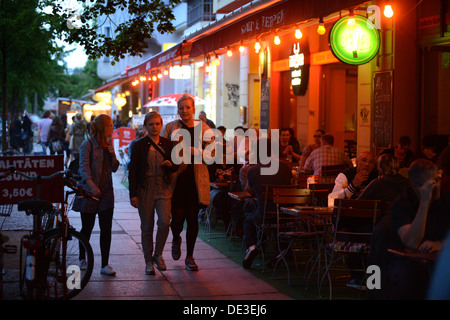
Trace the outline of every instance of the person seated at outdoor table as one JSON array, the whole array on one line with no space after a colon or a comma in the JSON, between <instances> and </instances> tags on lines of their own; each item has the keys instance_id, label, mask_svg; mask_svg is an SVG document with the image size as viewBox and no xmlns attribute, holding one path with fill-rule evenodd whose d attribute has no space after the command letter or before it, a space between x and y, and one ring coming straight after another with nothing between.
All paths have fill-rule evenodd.
<instances>
[{"instance_id":1,"label":"person seated at outdoor table","mask_svg":"<svg viewBox=\"0 0 450 320\"><path fill-rule=\"evenodd\" d=\"M351 167L343 170L335 179L335 185L332 192L330 193L329 198L334 199L356 199L364 188L372 181L377 178L378 174L375 164L375 157L370 151L365 151L360 153L356 160L356 167ZM339 223L341 231L362 232L371 232L372 224L370 223L361 223L360 219L342 218ZM362 272L351 270L351 279L347 282L347 286L358 289L362 288L361 284L364 277ZM359 269L362 267L360 257L356 257L350 256L346 264L352 269ZM354 238L347 236L342 236L336 240L346 242L348 241L365 242L369 243L370 239L363 240L359 237Z\"/></svg>"},{"instance_id":2,"label":"person seated at outdoor table","mask_svg":"<svg viewBox=\"0 0 450 320\"><path fill-rule=\"evenodd\" d=\"M344 152L344 151L340 149L333 146L334 142L334 137L330 134L324 134L321 139L321 146L313 151L310 155L306 161L303 170L309 172L313 172L314 175L321 175L322 166L339 165L344 165L347 167L352 167L352 162Z\"/></svg>"},{"instance_id":3,"label":"person seated at outdoor table","mask_svg":"<svg viewBox=\"0 0 450 320\"><path fill-rule=\"evenodd\" d=\"M392 224L389 248L394 249L406 249L426 253L439 253L446 244L445 240L450 228L450 191L441 188L438 170L435 164L425 159L419 159L410 164L408 172L411 188L407 188L391 205L390 213ZM390 299L424 299L427 293L432 265L426 263L390 254L387 264L387 273L390 284Z\"/></svg>"},{"instance_id":4,"label":"person seated at outdoor table","mask_svg":"<svg viewBox=\"0 0 450 320\"><path fill-rule=\"evenodd\" d=\"M314 132L314 143L308 145L302 150L301 154L301 158L299 163L299 167L304 167L306 160L310 155L313 151L321 146L321 139L325 132L324 130L319 129Z\"/></svg>"},{"instance_id":5,"label":"person seated at outdoor table","mask_svg":"<svg viewBox=\"0 0 450 320\"><path fill-rule=\"evenodd\" d=\"M248 184L251 189L256 193L256 203L251 212L246 212L244 220L244 237L246 244L246 253L242 263L244 268L249 269L252 265L252 263L258 252L257 245L257 230L256 225L260 225L263 221L264 210L263 185L290 185L292 176L289 164L287 162L276 159L272 156L270 141L264 137L258 140L259 147L263 144L267 144L267 155L270 159L269 164L261 164L261 156L265 156L258 153L257 163L249 168L247 172ZM270 167L272 161L279 161L279 166L277 172L272 175L261 173L262 169Z\"/></svg>"},{"instance_id":6,"label":"person seated at outdoor table","mask_svg":"<svg viewBox=\"0 0 450 320\"><path fill-rule=\"evenodd\" d=\"M211 182L229 182L232 176L237 176L239 173L240 165L234 163L227 163L227 156L226 149L225 145L220 143L216 143L216 150L221 147L223 151L223 159L222 163L214 163L208 166L209 176ZM231 204L231 200L228 194L229 188L210 188L210 202L212 206L216 211L217 215L215 216L222 219L226 227L229 225L231 219L230 212Z\"/></svg>"},{"instance_id":7,"label":"person seated at outdoor table","mask_svg":"<svg viewBox=\"0 0 450 320\"><path fill-rule=\"evenodd\" d=\"M388 202L392 202L397 196L407 188L410 184L408 179L399 174L399 161L391 154L382 154L377 160L377 166L379 177L373 180L367 185L357 199L364 200L382 200L382 211L381 215L383 216L386 209L389 209L384 207Z\"/></svg>"},{"instance_id":8,"label":"person seated at outdoor table","mask_svg":"<svg viewBox=\"0 0 450 320\"><path fill-rule=\"evenodd\" d=\"M437 148L436 141L435 137L434 137L430 135L422 138L421 148L415 153L414 153L409 161L408 166L414 161L420 158L429 160L436 164L438 159L439 154L437 152Z\"/></svg>"},{"instance_id":9,"label":"person seated at outdoor table","mask_svg":"<svg viewBox=\"0 0 450 320\"><path fill-rule=\"evenodd\" d=\"M450 189L450 135L448 139L448 144L440 154L437 163L438 169L440 170L441 176L441 187L446 189Z\"/></svg>"},{"instance_id":10,"label":"person seated at outdoor table","mask_svg":"<svg viewBox=\"0 0 450 320\"><path fill-rule=\"evenodd\" d=\"M380 155L387 154L391 154L395 156L395 157L399 162L399 164L400 168L404 168L408 166L410 162L411 157L413 156L413 152L410 149L410 147L411 141L409 137L405 135L400 137L399 140L398 144L394 147L383 150Z\"/></svg>"},{"instance_id":11,"label":"person seated at outdoor table","mask_svg":"<svg viewBox=\"0 0 450 320\"><path fill-rule=\"evenodd\" d=\"M289 128L282 128L279 132L279 155L280 159L285 160L289 162L297 162L300 160L301 156L301 151L299 147L300 146L293 145L291 142L291 134L289 130Z\"/></svg>"},{"instance_id":12,"label":"person seated at outdoor table","mask_svg":"<svg viewBox=\"0 0 450 320\"><path fill-rule=\"evenodd\" d=\"M356 160L356 167L351 167L343 170L335 179L335 185L328 198L337 199L335 198L344 199L356 199L367 185L373 180L377 178L378 174L375 164L375 157L370 151L365 151L360 153Z\"/></svg>"}]
</instances>

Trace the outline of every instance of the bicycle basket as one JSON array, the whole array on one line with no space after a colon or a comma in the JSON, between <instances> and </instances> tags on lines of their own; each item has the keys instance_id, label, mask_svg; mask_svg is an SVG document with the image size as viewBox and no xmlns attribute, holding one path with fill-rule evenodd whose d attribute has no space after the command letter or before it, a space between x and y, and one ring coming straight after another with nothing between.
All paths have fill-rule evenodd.
<instances>
[{"instance_id":1,"label":"bicycle basket","mask_svg":"<svg viewBox=\"0 0 450 320\"><path fill-rule=\"evenodd\" d=\"M0 216L4 216L7 217L11 215L13 204L3 204L5 205L0 205Z\"/></svg>"}]
</instances>

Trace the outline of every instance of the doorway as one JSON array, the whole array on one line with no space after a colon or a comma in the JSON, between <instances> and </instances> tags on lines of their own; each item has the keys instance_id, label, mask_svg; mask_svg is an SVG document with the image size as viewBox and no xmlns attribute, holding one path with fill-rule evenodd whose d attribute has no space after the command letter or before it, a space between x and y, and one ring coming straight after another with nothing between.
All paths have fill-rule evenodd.
<instances>
[{"instance_id":1,"label":"doorway","mask_svg":"<svg viewBox=\"0 0 450 320\"><path fill-rule=\"evenodd\" d=\"M346 65L342 64L329 64L322 67L322 83L320 105L319 126L327 132L334 136L334 146L346 151L350 157L354 157L352 146L356 146L356 140L357 134L356 130L357 126L357 82L358 70L357 66Z\"/></svg>"}]
</instances>

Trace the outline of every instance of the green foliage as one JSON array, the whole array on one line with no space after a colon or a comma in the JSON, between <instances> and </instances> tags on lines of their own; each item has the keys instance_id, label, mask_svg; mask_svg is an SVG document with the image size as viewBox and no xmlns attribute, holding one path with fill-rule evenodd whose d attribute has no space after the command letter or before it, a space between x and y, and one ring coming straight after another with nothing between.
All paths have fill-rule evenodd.
<instances>
[{"instance_id":1,"label":"green foliage","mask_svg":"<svg viewBox=\"0 0 450 320\"><path fill-rule=\"evenodd\" d=\"M172 23L174 19L173 8L182 1L180 0L165 1L161 0L144 1L136 0L110 0L106 1L78 1L83 3L83 9L79 17L81 23L75 27L69 28L66 23L61 23L57 31L67 36L68 43L76 42L83 46L89 59L95 60L103 56L108 56L117 61L124 58L128 54L133 56L140 55L148 47L145 41L150 38L155 30L161 33L173 33L175 29ZM97 27L99 27L98 18L109 19L114 22L112 16L117 12L121 12L129 15L130 19L117 25L116 24L115 37L108 37L103 34L98 32ZM61 2L52 4L54 14L60 16L65 22L74 17L74 12L69 11Z\"/></svg>"}]
</instances>

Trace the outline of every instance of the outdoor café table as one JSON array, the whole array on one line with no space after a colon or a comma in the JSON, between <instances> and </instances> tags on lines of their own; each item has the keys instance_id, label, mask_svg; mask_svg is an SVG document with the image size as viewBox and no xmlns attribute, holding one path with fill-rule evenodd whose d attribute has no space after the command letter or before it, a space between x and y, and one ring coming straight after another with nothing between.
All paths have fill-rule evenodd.
<instances>
[{"instance_id":1,"label":"outdoor caf\u00e9 table","mask_svg":"<svg viewBox=\"0 0 450 320\"><path fill-rule=\"evenodd\" d=\"M236 200L242 201L243 200L248 199L246 198L250 198L253 196L248 192L243 191L241 192L228 192L228 195L232 198Z\"/></svg>"},{"instance_id":2,"label":"outdoor caf\u00e9 table","mask_svg":"<svg viewBox=\"0 0 450 320\"><path fill-rule=\"evenodd\" d=\"M229 182L210 182L210 187L217 189L225 189L229 187Z\"/></svg>"},{"instance_id":3,"label":"outdoor caf\u00e9 table","mask_svg":"<svg viewBox=\"0 0 450 320\"><path fill-rule=\"evenodd\" d=\"M309 206L296 206L292 207L281 207L281 211L287 214L291 215L295 217L304 219L306 221L307 225L312 227L312 231L316 233L316 245L317 247L316 252L313 253L311 260L315 258L315 261L312 267L308 277L308 282L315 269L317 270L318 284L318 289L320 286L320 281L321 259L322 249L325 238L327 233L328 227L331 223L331 217L335 208L333 207ZM318 227L323 226L322 232L319 232Z\"/></svg>"},{"instance_id":4,"label":"outdoor caf\u00e9 table","mask_svg":"<svg viewBox=\"0 0 450 320\"><path fill-rule=\"evenodd\" d=\"M411 260L412 260L425 263L432 263L436 261L438 257L439 253L440 252L425 253L427 252L419 252L415 250L403 249L388 249L388 252L396 256Z\"/></svg>"}]
</instances>

